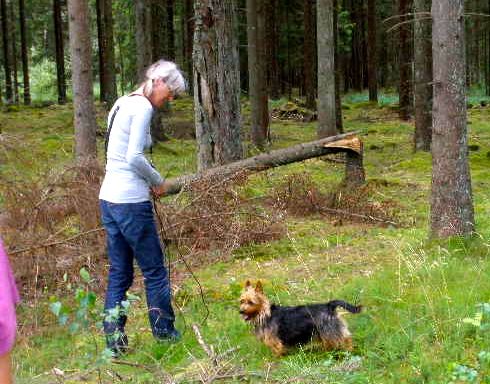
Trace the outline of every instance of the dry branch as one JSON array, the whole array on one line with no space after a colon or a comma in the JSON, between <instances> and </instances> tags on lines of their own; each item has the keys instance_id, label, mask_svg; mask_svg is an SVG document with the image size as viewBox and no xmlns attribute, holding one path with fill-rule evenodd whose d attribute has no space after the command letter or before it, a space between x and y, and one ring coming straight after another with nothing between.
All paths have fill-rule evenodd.
<instances>
[{"instance_id":1,"label":"dry branch","mask_svg":"<svg viewBox=\"0 0 490 384\"><path fill-rule=\"evenodd\" d=\"M217 365L216 356L214 352L214 350L212 346L211 347L206 344L202 336L199 328L196 324L192 324L192 328L196 336L198 342L203 349L205 351L209 358L213 363L213 365Z\"/></svg>"}]
</instances>

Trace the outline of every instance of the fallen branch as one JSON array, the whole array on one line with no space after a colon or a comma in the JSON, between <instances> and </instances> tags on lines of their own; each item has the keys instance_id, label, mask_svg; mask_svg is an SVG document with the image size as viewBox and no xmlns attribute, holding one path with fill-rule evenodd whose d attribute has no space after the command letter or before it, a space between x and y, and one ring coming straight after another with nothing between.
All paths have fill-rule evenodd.
<instances>
[{"instance_id":1,"label":"fallen branch","mask_svg":"<svg viewBox=\"0 0 490 384\"><path fill-rule=\"evenodd\" d=\"M167 180L167 186L166 194L171 195L179 193L186 186L203 179L214 178L222 179L244 171L256 172L316 157L322 156L327 154L340 152L355 153L359 156L362 156L362 144L354 132L329 137L318 140L260 154L256 156L217 167L209 169L203 172L179 177ZM335 145L337 141L340 145Z\"/></svg>"},{"instance_id":2,"label":"fallen branch","mask_svg":"<svg viewBox=\"0 0 490 384\"><path fill-rule=\"evenodd\" d=\"M7 253L11 255L15 255L16 254L30 251L41 248L45 248L54 246L68 243L80 237L86 236L86 235L105 230L101 227L90 230L80 233L69 238L53 242L50 242L20 249L18 250L10 250L10 248L7 249Z\"/></svg>"},{"instance_id":3,"label":"fallen branch","mask_svg":"<svg viewBox=\"0 0 490 384\"><path fill-rule=\"evenodd\" d=\"M322 207L317 207L321 214L322 213L326 212L336 214L340 214L369 220L389 224L398 227L399 225L398 223L388 220L383 219L369 215L364 215L350 212L343 210L328 208Z\"/></svg>"},{"instance_id":4,"label":"fallen branch","mask_svg":"<svg viewBox=\"0 0 490 384\"><path fill-rule=\"evenodd\" d=\"M155 373L155 369L153 369L149 366L138 363L131 362L118 359L113 359L112 362L114 364L123 365L143 369L153 374ZM165 381L164 384L175 384L175 382L173 378L167 373L165 372L161 372L164 373L163 377Z\"/></svg>"},{"instance_id":5,"label":"fallen branch","mask_svg":"<svg viewBox=\"0 0 490 384\"><path fill-rule=\"evenodd\" d=\"M197 324L192 324L192 328L196 336L198 342L203 349L205 351L209 358L213 363L213 365L217 366L217 361L216 356L214 352L214 350L212 346L211 347L206 344L202 336L198 326Z\"/></svg>"}]
</instances>

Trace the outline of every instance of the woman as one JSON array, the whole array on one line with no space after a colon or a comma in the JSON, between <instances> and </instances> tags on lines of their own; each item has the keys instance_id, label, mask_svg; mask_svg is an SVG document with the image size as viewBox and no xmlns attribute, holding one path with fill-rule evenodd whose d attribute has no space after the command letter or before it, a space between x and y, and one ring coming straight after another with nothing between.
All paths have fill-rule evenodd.
<instances>
[{"instance_id":1,"label":"woman","mask_svg":"<svg viewBox=\"0 0 490 384\"><path fill-rule=\"evenodd\" d=\"M5 253L1 239L0 240L0 383L4 384L8 384L12 383L12 374L10 353L14 343L16 332L16 318L15 307L19 300L19 295L15 283L13 275L6 252Z\"/></svg>"},{"instance_id":2,"label":"woman","mask_svg":"<svg viewBox=\"0 0 490 384\"><path fill-rule=\"evenodd\" d=\"M106 318L104 323L107 345L116 356L127 349L128 340L124 332L126 316L120 309L121 302L126 299L126 293L133 281L133 260L134 258L143 272L150 323L154 337L159 340L179 340L180 334L174 327L174 314L171 303L171 291L167 271L164 265L164 257L156 227L150 197L150 192L158 197L165 194L166 183L143 154L151 145L150 124L154 109L159 108L185 90L185 80L175 64L161 59L148 68L144 81L136 91L117 100L108 115L109 133L108 137L106 173L99 195L102 221L106 231L108 252L110 264L105 305Z\"/></svg>"}]
</instances>

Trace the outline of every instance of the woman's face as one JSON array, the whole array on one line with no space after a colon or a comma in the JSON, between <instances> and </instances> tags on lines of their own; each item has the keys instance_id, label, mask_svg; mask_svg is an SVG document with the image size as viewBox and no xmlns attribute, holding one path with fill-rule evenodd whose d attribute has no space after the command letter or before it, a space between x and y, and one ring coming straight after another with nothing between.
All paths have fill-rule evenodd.
<instances>
[{"instance_id":1,"label":"woman's face","mask_svg":"<svg viewBox=\"0 0 490 384\"><path fill-rule=\"evenodd\" d=\"M151 94L150 99L152 103L155 107L160 108L168 101L172 101L174 97L171 91L165 82L160 78L154 80L153 89Z\"/></svg>"}]
</instances>

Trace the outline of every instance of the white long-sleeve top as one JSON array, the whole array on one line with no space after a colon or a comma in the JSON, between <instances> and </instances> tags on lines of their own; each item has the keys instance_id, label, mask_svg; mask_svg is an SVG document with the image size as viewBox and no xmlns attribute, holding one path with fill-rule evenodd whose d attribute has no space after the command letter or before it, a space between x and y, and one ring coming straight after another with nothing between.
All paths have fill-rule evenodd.
<instances>
[{"instance_id":1,"label":"white long-sleeve top","mask_svg":"<svg viewBox=\"0 0 490 384\"><path fill-rule=\"evenodd\" d=\"M137 95L119 97L108 115L108 127L117 107L120 106L115 116L110 134L107 153L106 173L99 194L99 198L113 203L134 203L146 201L150 199L149 187L161 184L163 179L146 158L143 151L151 146L150 124L153 113L153 106L146 97Z\"/></svg>"}]
</instances>

